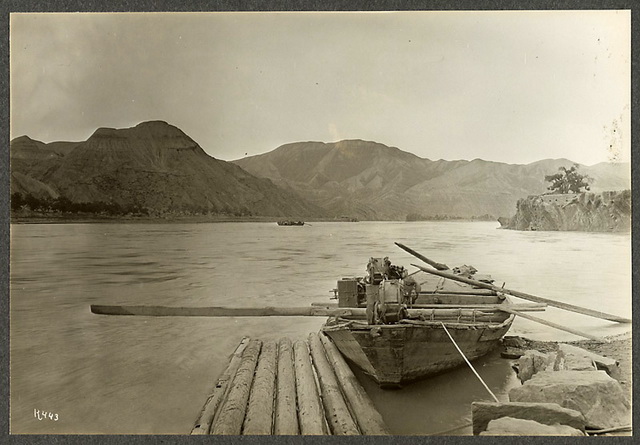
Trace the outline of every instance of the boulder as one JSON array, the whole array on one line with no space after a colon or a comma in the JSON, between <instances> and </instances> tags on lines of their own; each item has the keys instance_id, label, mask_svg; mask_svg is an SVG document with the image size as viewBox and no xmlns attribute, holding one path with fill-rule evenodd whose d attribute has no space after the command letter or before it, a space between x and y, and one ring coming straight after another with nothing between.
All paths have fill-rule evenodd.
<instances>
[{"instance_id":1,"label":"boulder","mask_svg":"<svg viewBox=\"0 0 640 445\"><path fill-rule=\"evenodd\" d=\"M487 435L488 436L586 436L584 432L566 425L545 425L532 420L518 419L507 417L502 418L490 421L486 430L480 433L481 436Z\"/></svg>"},{"instance_id":2,"label":"boulder","mask_svg":"<svg viewBox=\"0 0 640 445\"><path fill-rule=\"evenodd\" d=\"M583 371L596 371L597 369L596 365L589 352L579 348L564 344L560 344L559 347L554 364L553 370L556 371L566 370Z\"/></svg>"},{"instance_id":3,"label":"boulder","mask_svg":"<svg viewBox=\"0 0 640 445\"><path fill-rule=\"evenodd\" d=\"M586 427L592 429L602 429L622 426L631 424L631 412L629 403L620 384L603 371L544 371L536 374L521 386L513 389L509 393L510 402L539 402L556 403L565 408L573 409L582 413L586 421Z\"/></svg>"},{"instance_id":4,"label":"boulder","mask_svg":"<svg viewBox=\"0 0 640 445\"><path fill-rule=\"evenodd\" d=\"M568 344L559 344L558 357L561 357L564 362L564 369L569 370L580 370L579 367L584 366L586 367L586 363L590 361L592 363L593 369L603 370L613 377L619 375L619 363L617 360L599 355L590 351ZM556 359L556 363L558 363L560 359ZM561 370L559 369L555 369L555 363L554 365L554 370Z\"/></svg>"},{"instance_id":5,"label":"boulder","mask_svg":"<svg viewBox=\"0 0 640 445\"><path fill-rule=\"evenodd\" d=\"M517 359L521 357L525 352L523 349L511 347L507 347L501 352L501 356L502 358L511 359Z\"/></svg>"},{"instance_id":6,"label":"boulder","mask_svg":"<svg viewBox=\"0 0 640 445\"><path fill-rule=\"evenodd\" d=\"M548 425L560 424L570 426L580 431L584 431L586 422L583 415L579 412L571 409L564 408L556 403L539 403L517 402L496 403L494 402L472 402L472 411L473 434L477 435L486 430L487 426L490 421L504 417L529 420L533 420L541 424Z\"/></svg>"},{"instance_id":7,"label":"boulder","mask_svg":"<svg viewBox=\"0 0 640 445\"><path fill-rule=\"evenodd\" d=\"M521 337L517 336L504 336L502 342L503 346L507 348L511 347L512 348L517 348L521 349L525 348L526 344L524 340Z\"/></svg>"},{"instance_id":8,"label":"boulder","mask_svg":"<svg viewBox=\"0 0 640 445\"><path fill-rule=\"evenodd\" d=\"M518 376L521 382L523 383L530 379L535 374L546 369L550 362L551 356L540 352L536 350L527 350L523 356L519 358L518 365Z\"/></svg>"}]
</instances>

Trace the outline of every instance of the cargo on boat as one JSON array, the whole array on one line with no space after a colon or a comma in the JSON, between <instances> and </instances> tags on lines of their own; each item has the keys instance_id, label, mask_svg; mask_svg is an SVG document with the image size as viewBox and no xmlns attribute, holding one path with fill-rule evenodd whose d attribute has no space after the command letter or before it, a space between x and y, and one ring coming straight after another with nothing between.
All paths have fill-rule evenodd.
<instances>
[{"instance_id":1,"label":"cargo on boat","mask_svg":"<svg viewBox=\"0 0 640 445\"><path fill-rule=\"evenodd\" d=\"M482 289L435 276L420 276L419 282L402 267L392 265L387 258L370 258L367 277L344 278L339 281L337 289L338 307L366 308L366 320L353 320L338 316L330 318L322 329L347 359L384 387L394 387L451 369L465 363L463 356L457 351L454 341L470 361L482 356L494 349L510 327L516 315L500 309L512 307L509 298L494 291ZM485 282L491 282L490 277L476 275L474 267L465 266L453 269L454 274L470 276Z\"/></svg>"}]
</instances>

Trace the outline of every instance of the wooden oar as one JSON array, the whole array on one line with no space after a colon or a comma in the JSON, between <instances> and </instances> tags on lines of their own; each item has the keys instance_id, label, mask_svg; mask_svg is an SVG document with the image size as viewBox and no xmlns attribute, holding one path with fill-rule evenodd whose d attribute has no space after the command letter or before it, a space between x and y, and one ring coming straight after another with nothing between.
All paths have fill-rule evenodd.
<instances>
[{"instance_id":1,"label":"wooden oar","mask_svg":"<svg viewBox=\"0 0 640 445\"><path fill-rule=\"evenodd\" d=\"M307 307L264 307L252 308L230 307L183 307L149 306L105 305L91 305L91 312L95 314L110 315L166 316L199 316L216 317L253 316L349 316L361 311L364 317L365 312L365 308L332 308L311 306Z\"/></svg>"},{"instance_id":2,"label":"wooden oar","mask_svg":"<svg viewBox=\"0 0 640 445\"><path fill-rule=\"evenodd\" d=\"M604 342L608 343L608 340L571 328L564 326L533 316L514 310L507 308L503 308L504 311L545 325L567 332L590 339Z\"/></svg>"},{"instance_id":3,"label":"wooden oar","mask_svg":"<svg viewBox=\"0 0 640 445\"><path fill-rule=\"evenodd\" d=\"M336 316L351 319L366 319L366 308L345 308L310 306L306 307L256 307L252 308L230 307L183 307L149 306L103 305L91 305L91 312L95 314L108 315L153 316L193 316L216 317L245 317L268 316ZM474 317L479 319L485 316L489 316L498 311L504 312L510 308L526 311L531 310L538 310L538 308L531 308L530 305L491 304L472 307L451 307L411 308L407 310L410 317L433 316L441 318Z\"/></svg>"},{"instance_id":4,"label":"wooden oar","mask_svg":"<svg viewBox=\"0 0 640 445\"><path fill-rule=\"evenodd\" d=\"M632 323L631 319L626 318L582 307L521 292L500 287L487 283L474 280L450 273L424 267L419 265L411 264L425 272L478 287L493 290L497 292L505 293L516 297L536 302L543 303L562 309L598 318L620 323Z\"/></svg>"},{"instance_id":5,"label":"wooden oar","mask_svg":"<svg viewBox=\"0 0 640 445\"><path fill-rule=\"evenodd\" d=\"M400 243L395 242L396 245L409 253L414 256L420 259L431 266L439 270L449 270L449 267L447 265L433 261L419 253L408 247Z\"/></svg>"}]
</instances>

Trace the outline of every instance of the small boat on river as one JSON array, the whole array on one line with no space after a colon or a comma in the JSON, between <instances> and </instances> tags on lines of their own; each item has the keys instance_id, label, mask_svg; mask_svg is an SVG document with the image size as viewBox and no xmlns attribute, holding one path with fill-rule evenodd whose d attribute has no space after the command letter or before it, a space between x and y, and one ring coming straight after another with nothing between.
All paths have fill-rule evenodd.
<instances>
[{"instance_id":1,"label":"small boat on river","mask_svg":"<svg viewBox=\"0 0 640 445\"><path fill-rule=\"evenodd\" d=\"M367 267L368 277L342 278L337 287L338 307L366 308L366 321L349 319L338 316L330 318L321 330L334 342L338 349L349 361L371 377L382 387L399 387L406 383L446 371L464 364L465 360L456 349L456 343L470 361L479 358L495 348L511 326L515 315L501 310L512 305L509 298L495 291L483 289L431 275L419 277L420 283L402 267L392 265L387 258L371 258ZM468 276L490 283L491 277L475 275L474 267L464 266L449 271L457 275Z\"/></svg>"},{"instance_id":2,"label":"small boat on river","mask_svg":"<svg viewBox=\"0 0 640 445\"><path fill-rule=\"evenodd\" d=\"M283 220L282 221L278 221L277 224L280 226L302 226L305 224L304 221L303 221Z\"/></svg>"}]
</instances>

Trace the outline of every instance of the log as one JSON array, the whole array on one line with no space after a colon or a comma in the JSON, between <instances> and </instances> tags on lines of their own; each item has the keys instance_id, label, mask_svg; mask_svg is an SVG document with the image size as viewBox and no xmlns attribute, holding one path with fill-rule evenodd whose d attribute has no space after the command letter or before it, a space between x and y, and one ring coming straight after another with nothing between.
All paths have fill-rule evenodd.
<instances>
[{"instance_id":1,"label":"log","mask_svg":"<svg viewBox=\"0 0 640 445\"><path fill-rule=\"evenodd\" d=\"M260 354L252 386L242 434L245 435L272 435L272 430L275 395L275 386L277 366L277 346L274 340L264 343Z\"/></svg>"},{"instance_id":2,"label":"log","mask_svg":"<svg viewBox=\"0 0 640 445\"><path fill-rule=\"evenodd\" d=\"M215 419L211 429L211 434L220 435L237 435L241 434L242 428L247 406L247 403L261 346L261 341L257 340L251 340L244 351L241 362L227 397L218 414Z\"/></svg>"},{"instance_id":3,"label":"log","mask_svg":"<svg viewBox=\"0 0 640 445\"><path fill-rule=\"evenodd\" d=\"M277 390L276 407L274 423L274 433L277 435L298 435L299 431L297 415L296 392L296 380L294 370L293 351L291 341L287 338L281 338L278 344L278 357Z\"/></svg>"},{"instance_id":4,"label":"log","mask_svg":"<svg viewBox=\"0 0 640 445\"><path fill-rule=\"evenodd\" d=\"M221 403L224 399L230 388L230 384L241 362L243 352L249 341L249 337L244 337L241 341L232 355L228 365L221 375L207 400L199 417L194 427L191 432L192 435L205 435L209 433L213 419Z\"/></svg>"},{"instance_id":5,"label":"log","mask_svg":"<svg viewBox=\"0 0 640 445\"><path fill-rule=\"evenodd\" d=\"M309 350L306 342L299 340L294 343L294 358L298 407L298 417L301 435L324 435L328 434L325 418L320 399L310 359Z\"/></svg>"},{"instance_id":6,"label":"log","mask_svg":"<svg viewBox=\"0 0 640 445\"><path fill-rule=\"evenodd\" d=\"M604 338L599 337L581 331L551 322L537 317L522 313L518 311L509 309L505 309L505 311L513 314L542 324L548 326L567 332L590 339L599 341L604 342L609 342Z\"/></svg>"},{"instance_id":7,"label":"log","mask_svg":"<svg viewBox=\"0 0 640 445\"><path fill-rule=\"evenodd\" d=\"M325 354L324 349L317 333L311 333L309 336L309 345L314 365L317 373L320 386L325 414L333 435L358 435L360 432L356 423L352 417L346 402L343 396L335 374Z\"/></svg>"},{"instance_id":8,"label":"log","mask_svg":"<svg viewBox=\"0 0 640 445\"><path fill-rule=\"evenodd\" d=\"M328 360L335 372L336 376L349 407L352 416L356 421L362 434L367 435L386 435L390 434L379 412L376 410L372 401L353 373L333 342L325 334L320 334L319 336L324 348Z\"/></svg>"},{"instance_id":9,"label":"log","mask_svg":"<svg viewBox=\"0 0 640 445\"><path fill-rule=\"evenodd\" d=\"M425 272L463 283L469 284L498 292L504 293L527 300L547 304L562 309L601 319L622 323L631 323L631 319L626 318L586 308L533 295L513 290L503 288L486 283L470 279L453 274L423 267L418 265L412 264Z\"/></svg>"}]
</instances>

